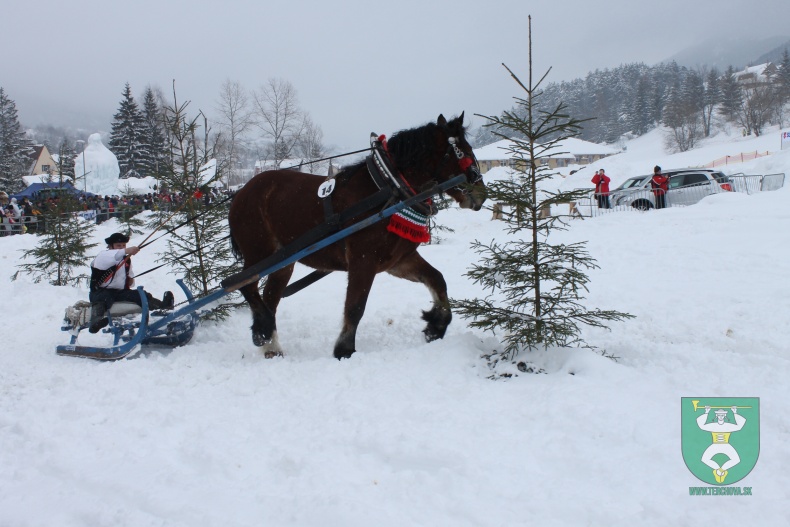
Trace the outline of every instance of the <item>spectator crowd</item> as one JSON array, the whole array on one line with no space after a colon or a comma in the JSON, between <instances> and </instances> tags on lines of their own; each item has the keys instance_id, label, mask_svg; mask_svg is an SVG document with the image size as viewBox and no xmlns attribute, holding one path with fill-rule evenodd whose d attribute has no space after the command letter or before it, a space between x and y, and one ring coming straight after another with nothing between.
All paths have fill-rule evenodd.
<instances>
[{"instance_id":1,"label":"spectator crowd","mask_svg":"<svg viewBox=\"0 0 790 527\"><path fill-rule=\"evenodd\" d=\"M135 214L148 210L169 210L182 204L185 196L177 192L162 192L123 196L77 195L82 216L88 219L94 219L98 225L111 218L116 218L129 213ZM0 223L0 236L15 234L45 232L44 216L47 212L57 209L59 198L57 193L35 196L33 200L26 197L16 198L0 191L0 206L2 210L2 223ZM207 205L222 197L222 191L215 189L208 189L208 191L193 195Z\"/></svg>"}]
</instances>

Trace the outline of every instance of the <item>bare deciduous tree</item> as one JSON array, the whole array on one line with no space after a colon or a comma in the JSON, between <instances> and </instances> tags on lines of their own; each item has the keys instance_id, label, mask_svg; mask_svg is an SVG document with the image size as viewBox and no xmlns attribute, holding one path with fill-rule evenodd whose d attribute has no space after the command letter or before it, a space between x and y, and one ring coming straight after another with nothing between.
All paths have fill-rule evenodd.
<instances>
[{"instance_id":1,"label":"bare deciduous tree","mask_svg":"<svg viewBox=\"0 0 790 527\"><path fill-rule=\"evenodd\" d=\"M764 127L768 124L771 117L778 103L777 92L774 86L770 84L760 84L747 87L743 90L744 95L742 102L736 116L736 122L744 128L748 134L754 133L756 137L761 135Z\"/></svg>"},{"instance_id":2,"label":"bare deciduous tree","mask_svg":"<svg viewBox=\"0 0 790 527\"><path fill-rule=\"evenodd\" d=\"M702 115L699 104L683 90L672 88L670 92L663 110L662 121L669 129L665 137L665 144L670 150L684 152L692 149L703 135Z\"/></svg>"},{"instance_id":3,"label":"bare deciduous tree","mask_svg":"<svg viewBox=\"0 0 790 527\"><path fill-rule=\"evenodd\" d=\"M238 151L245 141L245 135L252 123L252 113L250 99L246 89L237 81L226 79L221 87L219 99L216 104L216 109L220 117L218 123L220 128L221 142L221 154L224 158L224 165L228 168L227 172L226 185L230 186L232 178L235 183L241 182L234 177L237 173Z\"/></svg>"},{"instance_id":4,"label":"bare deciduous tree","mask_svg":"<svg viewBox=\"0 0 790 527\"><path fill-rule=\"evenodd\" d=\"M320 127L316 125L308 115L305 119L304 130L301 137L296 146L296 153L306 161L306 165L311 173L318 173L325 166L320 163L314 163L314 161L325 157L325 148L323 144L323 133Z\"/></svg>"},{"instance_id":5,"label":"bare deciduous tree","mask_svg":"<svg viewBox=\"0 0 790 527\"><path fill-rule=\"evenodd\" d=\"M282 161L290 156L303 133L306 123L306 114L299 108L297 93L293 85L288 80L271 78L253 94L253 105L255 117L255 124L260 130L268 145L268 151L275 166L279 168Z\"/></svg>"}]
</instances>

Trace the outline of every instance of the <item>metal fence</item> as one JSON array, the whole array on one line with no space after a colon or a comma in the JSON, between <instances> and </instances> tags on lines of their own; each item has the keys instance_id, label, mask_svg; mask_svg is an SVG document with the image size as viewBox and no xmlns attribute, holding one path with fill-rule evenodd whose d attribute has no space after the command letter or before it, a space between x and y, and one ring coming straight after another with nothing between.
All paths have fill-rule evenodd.
<instances>
[{"instance_id":1,"label":"metal fence","mask_svg":"<svg viewBox=\"0 0 790 527\"><path fill-rule=\"evenodd\" d=\"M728 176L730 191L716 184L706 183L670 188L664 197L666 208L692 205L712 194L725 193L731 191L750 194L761 192L778 190L783 187L785 179L785 173L763 175L753 175L739 174ZM607 199L601 200L594 195L594 191L590 189L588 194L582 199L571 205L571 213L576 213L581 216L596 216L613 211L645 211L657 208L657 197L651 189L626 189L611 192Z\"/></svg>"},{"instance_id":2,"label":"metal fence","mask_svg":"<svg viewBox=\"0 0 790 527\"><path fill-rule=\"evenodd\" d=\"M748 175L740 173L728 177L733 182L733 190L750 194L758 192L778 190L783 187L786 174L782 173L763 175Z\"/></svg>"},{"instance_id":3,"label":"metal fence","mask_svg":"<svg viewBox=\"0 0 790 527\"><path fill-rule=\"evenodd\" d=\"M22 216L20 221L15 220L12 224L10 219L6 217L2 218L2 223L0 223L0 236L7 236L15 234L32 233L42 233L46 232L46 223L44 215L34 215L30 216ZM120 218L123 216L136 215L145 210L144 206L138 207L124 207L118 210L111 212L104 210L93 210L79 211L72 213L81 217L87 221L92 221L99 224L112 218ZM167 210L167 207L160 210Z\"/></svg>"}]
</instances>

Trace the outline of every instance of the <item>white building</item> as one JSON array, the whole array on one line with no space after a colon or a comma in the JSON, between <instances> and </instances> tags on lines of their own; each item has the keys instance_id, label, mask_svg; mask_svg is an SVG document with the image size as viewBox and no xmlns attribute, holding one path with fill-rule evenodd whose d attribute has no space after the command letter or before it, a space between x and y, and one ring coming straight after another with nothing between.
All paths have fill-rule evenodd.
<instances>
[{"instance_id":1,"label":"white building","mask_svg":"<svg viewBox=\"0 0 790 527\"><path fill-rule=\"evenodd\" d=\"M565 167L571 164L582 165L592 163L605 157L619 153L618 149L606 145L602 145L575 138L569 138L556 144L545 156L542 160L543 165L547 165L551 168ZM473 150L480 165L481 171L484 174L492 168L500 166L511 166L513 161L509 152L509 148L512 143L508 138Z\"/></svg>"}]
</instances>

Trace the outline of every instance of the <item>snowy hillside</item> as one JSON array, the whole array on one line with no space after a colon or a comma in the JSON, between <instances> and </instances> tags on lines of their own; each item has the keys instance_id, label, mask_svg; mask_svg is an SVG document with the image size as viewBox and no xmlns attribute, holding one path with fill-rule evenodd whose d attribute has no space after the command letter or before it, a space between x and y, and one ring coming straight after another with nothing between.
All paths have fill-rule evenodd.
<instances>
[{"instance_id":1,"label":"snowy hillside","mask_svg":"<svg viewBox=\"0 0 790 527\"><path fill-rule=\"evenodd\" d=\"M365 526L694 526L722 522L760 526L787 526L790 497L790 422L787 418L790 320L789 242L790 184L778 191L753 195L719 194L690 207L647 212L619 212L575 222L553 241L585 241L601 268L594 271L586 305L629 312L637 317L604 330L585 330L584 339L618 358L616 362L587 350L558 350L521 356L546 371L493 382L483 354L499 347L494 336L473 331L457 316L443 341L424 343L419 310L428 308L431 298L421 286L386 276L377 277L357 338L358 353L342 363L331 358L340 323L346 275L334 274L281 303L278 324L285 357L266 361L251 344L249 311L241 310L224 323L202 325L188 346L112 363L56 356L54 347L68 339L59 329L65 307L88 296L85 289L9 280L24 250L37 243L33 235L0 238L0 294L5 301L3 343L0 349L0 526ZM760 460L740 485L754 489L751 496L689 496L689 488L703 485L686 467L681 454L680 397L731 397L761 398ZM625 153L600 161L616 185L629 176L649 172L655 164L670 168L706 163L723 155L756 150L778 151L778 132L758 139L716 137L693 152L667 156L657 133L629 142ZM481 294L462 274L476 258L468 244L502 237L503 223L491 221L491 213L451 209L438 216L441 223L455 229L440 244L422 247L421 254L443 272L453 298ZM726 173L790 172L790 150L726 169ZM159 271L140 279L155 295L174 288L174 276ZM137 272L153 267L161 242L135 256ZM572 188L590 186L594 164L563 181ZM112 221L97 227L94 241L99 242L114 230Z\"/></svg>"}]
</instances>

